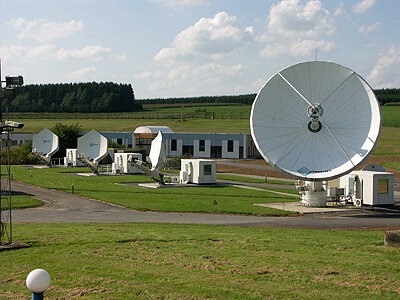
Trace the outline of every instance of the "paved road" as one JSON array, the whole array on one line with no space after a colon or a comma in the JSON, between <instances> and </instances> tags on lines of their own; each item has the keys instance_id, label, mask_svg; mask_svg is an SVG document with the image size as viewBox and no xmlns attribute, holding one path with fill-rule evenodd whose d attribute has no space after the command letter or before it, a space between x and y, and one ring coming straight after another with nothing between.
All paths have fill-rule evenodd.
<instances>
[{"instance_id":1,"label":"paved road","mask_svg":"<svg viewBox=\"0 0 400 300\"><path fill-rule=\"evenodd\" d=\"M386 211L375 214L369 212L354 216L325 216L315 215L296 217L265 217L209 214L195 213L173 213L151 212L140 212L91 199L13 181L13 191L27 193L46 202L44 206L37 208L13 211L13 221L23 223L104 223L137 222L172 223L191 224L209 224L239 226L282 227L307 228L319 228L323 229L346 228L391 227L396 226L400 227L400 214Z\"/></svg>"}]
</instances>

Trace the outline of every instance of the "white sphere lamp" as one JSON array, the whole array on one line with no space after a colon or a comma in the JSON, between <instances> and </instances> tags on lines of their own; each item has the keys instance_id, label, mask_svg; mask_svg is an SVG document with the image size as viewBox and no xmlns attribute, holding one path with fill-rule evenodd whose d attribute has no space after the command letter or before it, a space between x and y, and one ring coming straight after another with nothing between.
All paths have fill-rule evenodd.
<instances>
[{"instance_id":1,"label":"white sphere lamp","mask_svg":"<svg viewBox=\"0 0 400 300\"><path fill-rule=\"evenodd\" d=\"M45 270L41 269L35 269L29 273L26 279L26 285L29 290L33 293L32 295L32 299L43 299L43 293L50 285L50 277L49 273Z\"/></svg>"}]
</instances>

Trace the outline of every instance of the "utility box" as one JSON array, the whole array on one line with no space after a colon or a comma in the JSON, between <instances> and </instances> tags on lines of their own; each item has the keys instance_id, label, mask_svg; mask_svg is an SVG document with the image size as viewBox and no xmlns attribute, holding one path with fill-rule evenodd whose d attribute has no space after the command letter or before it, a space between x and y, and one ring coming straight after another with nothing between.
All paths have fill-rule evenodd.
<instances>
[{"instance_id":1,"label":"utility box","mask_svg":"<svg viewBox=\"0 0 400 300\"><path fill-rule=\"evenodd\" d=\"M181 159L180 183L184 183L207 184L216 184L216 161L212 160L204 159Z\"/></svg>"},{"instance_id":2,"label":"utility box","mask_svg":"<svg viewBox=\"0 0 400 300\"><path fill-rule=\"evenodd\" d=\"M66 149L66 157L64 157L64 165L68 167L74 167L83 166L83 164L78 160L77 159L77 149Z\"/></svg>"},{"instance_id":3,"label":"utility box","mask_svg":"<svg viewBox=\"0 0 400 300\"><path fill-rule=\"evenodd\" d=\"M112 163L112 173L117 174L142 174L143 172L139 169L136 167L131 165L131 164L128 160L128 158L132 156L134 159L138 160L142 160L142 154L140 153L114 153L114 163Z\"/></svg>"},{"instance_id":4,"label":"utility box","mask_svg":"<svg viewBox=\"0 0 400 300\"><path fill-rule=\"evenodd\" d=\"M357 205L357 206L362 205L378 206L383 205L394 205L394 174L388 172L366 171L352 171L352 172L340 178L340 186L345 188L345 195L353 198L353 203Z\"/></svg>"}]
</instances>

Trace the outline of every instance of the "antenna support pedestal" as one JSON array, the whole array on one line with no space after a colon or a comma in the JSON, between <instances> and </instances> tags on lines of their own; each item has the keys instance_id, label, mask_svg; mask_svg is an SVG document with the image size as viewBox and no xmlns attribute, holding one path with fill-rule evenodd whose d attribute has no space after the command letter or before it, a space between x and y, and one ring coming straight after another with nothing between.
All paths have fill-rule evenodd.
<instances>
[{"instance_id":1,"label":"antenna support pedestal","mask_svg":"<svg viewBox=\"0 0 400 300\"><path fill-rule=\"evenodd\" d=\"M326 205L326 191L324 187L323 186L323 181L304 181L306 182L301 182L298 186L302 195L302 200L301 202L303 206L310 207L325 207Z\"/></svg>"}]
</instances>

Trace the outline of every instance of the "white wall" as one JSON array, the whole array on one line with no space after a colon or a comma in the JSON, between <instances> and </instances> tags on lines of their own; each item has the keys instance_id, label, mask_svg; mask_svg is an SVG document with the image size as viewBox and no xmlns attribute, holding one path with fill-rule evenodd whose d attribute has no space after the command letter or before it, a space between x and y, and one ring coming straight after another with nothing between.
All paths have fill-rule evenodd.
<instances>
[{"instance_id":1,"label":"white wall","mask_svg":"<svg viewBox=\"0 0 400 300\"><path fill-rule=\"evenodd\" d=\"M195 157L206 158L210 158L211 147L211 143L210 140L205 140L205 151L199 151L199 146L200 140L194 140L194 145L193 156Z\"/></svg>"},{"instance_id":2,"label":"white wall","mask_svg":"<svg viewBox=\"0 0 400 300\"><path fill-rule=\"evenodd\" d=\"M238 140L234 140L233 143L233 152L228 152L228 140L223 140L222 143L222 158L239 158L239 142Z\"/></svg>"},{"instance_id":3,"label":"white wall","mask_svg":"<svg viewBox=\"0 0 400 300\"><path fill-rule=\"evenodd\" d=\"M182 139L176 139L177 141L177 149L176 151L172 151L171 148L171 144L172 144L171 140L173 139L168 139L166 142L166 152L167 152L166 156L169 157L181 156L182 154Z\"/></svg>"}]
</instances>

